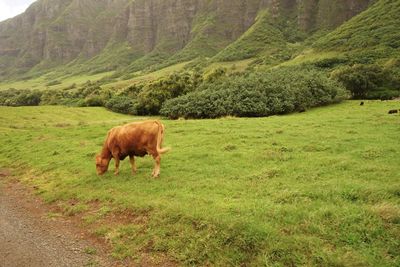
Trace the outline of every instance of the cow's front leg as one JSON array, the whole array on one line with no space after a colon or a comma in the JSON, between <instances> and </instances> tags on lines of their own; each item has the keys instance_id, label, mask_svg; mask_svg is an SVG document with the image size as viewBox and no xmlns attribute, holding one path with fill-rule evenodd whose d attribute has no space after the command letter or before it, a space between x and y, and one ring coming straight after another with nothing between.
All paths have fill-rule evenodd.
<instances>
[{"instance_id":1,"label":"cow's front leg","mask_svg":"<svg viewBox=\"0 0 400 267\"><path fill-rule=\"evenodd\" d=\"M119 166L120 162L119 158L114 158L115 164L115 170L114 174L117 175L119 175Z\"/></svg>"},{"instance_id":2,"label":"cow's front leg","mask_svg":"<svg viewBox=\"0 0 400 267\"><path fill-rule=\"evenodd\" d=\"M157 156L153 156L154 160L155 160L155 164L152 174L152 176L156 178L157 177L160 175L160 163L161 159L160 155L155 155Z\"/></svg>"},{"instance_id":3,"label":"cow's front leg","mask_svg":"<svg viewBox=\"0 0 400 267\"><path fill-rule=\"evenodd\" d=\"M134 174L135 176L137 169L135 163L135 161L134 156L130 156L130 162L133 176Z\"/></svg>"}]
</instances>

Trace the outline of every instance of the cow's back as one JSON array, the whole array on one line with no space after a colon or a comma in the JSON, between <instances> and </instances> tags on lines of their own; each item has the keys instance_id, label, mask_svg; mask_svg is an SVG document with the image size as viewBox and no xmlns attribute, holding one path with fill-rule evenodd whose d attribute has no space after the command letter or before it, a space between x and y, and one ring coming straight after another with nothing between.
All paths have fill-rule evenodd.
<instances>
[{"instance_id":1,"label":"cow's back","mask_svg":"<svg viewBox=\"0 0 400 267\"><path fill-rule=\"evenodd\" d=\"M130 156L143 156L147 154L151 154L156 153L157 149L157 139L159 128L160 123L156 121L146 121L142 122L135 122L131 123L121 126L113 128L110 132L109 139L109 147L111 151L117 147L119 150L121 160L122 159L129 155Z\"/></svg>"}]
</instances>

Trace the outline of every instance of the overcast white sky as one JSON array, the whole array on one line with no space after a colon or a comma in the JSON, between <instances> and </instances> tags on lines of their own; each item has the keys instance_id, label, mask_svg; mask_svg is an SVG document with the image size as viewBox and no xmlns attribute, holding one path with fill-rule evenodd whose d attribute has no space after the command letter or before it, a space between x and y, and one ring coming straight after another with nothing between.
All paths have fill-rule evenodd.
<instances>
[{"instance_id":1,"label":"overcast white sky","mask_svg":"<svg viewBox=\"0 0 400 267\"><path fill-rule=\"evenodd\" d=\"M15 16L24 12L29 5L36 1L37 0L0 0L0 21L2 21Z\"/></svg>"}]
</instances>

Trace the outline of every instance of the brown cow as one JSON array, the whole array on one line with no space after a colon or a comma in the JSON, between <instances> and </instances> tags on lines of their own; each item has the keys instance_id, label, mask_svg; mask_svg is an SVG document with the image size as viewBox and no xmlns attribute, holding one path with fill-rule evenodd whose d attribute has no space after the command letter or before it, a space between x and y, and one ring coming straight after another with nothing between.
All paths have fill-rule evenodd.
<instances>
[{"instance_id":1,"label":"brown cow","mask_svg":"<svg viewBox=\"0 0 400 267\"><path fill-rule=\"evenodd\" d=\"M129 156L133 174L137 173L134 158L134 156L144 157L147 154L152 155L155 160L155 166L151 176L158 177L160 173L160 168L161 154L165 153L171 149L167 148L161 149L164 132L164 125L160 122L156 120L152 121L134 122L121 126L115 127L110 130L104 143L103 148L100 154L96 156L96 168L98 175L104 174L108 169L111 158L114 158L115 164L115 175L118 175L119 171L119 162Z\"/></svg>"}]
</instances>

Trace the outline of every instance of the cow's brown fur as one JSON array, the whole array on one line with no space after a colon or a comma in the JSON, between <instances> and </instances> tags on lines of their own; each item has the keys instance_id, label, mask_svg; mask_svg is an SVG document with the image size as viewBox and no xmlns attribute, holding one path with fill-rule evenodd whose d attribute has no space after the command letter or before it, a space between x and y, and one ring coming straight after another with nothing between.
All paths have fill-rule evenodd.
<instances>
[{"instance_id":1,"label":"cow's brown fur","mask_svg":"<svg viewBox=\"0 0 400 267\"><path fill-rule=\"evenodd\" d=\"M114 158L115 164L115 175L118 175L119 171L119 162L129 156L133 174L137 173L134 158L136 156L142 157L148 154L154 157L155 163L154 169L152 173L153 177L158 177L160 173L160 168L161 154L165 153L170 149L168 148L161 149L164 135L164 125L160 122L156 120L151 121L135 122L120 126L114 127L109 131L100 154L96 156L96 169L98 174L101 175L107 171L111 158Z\"/></svg>"}]
</instances>

